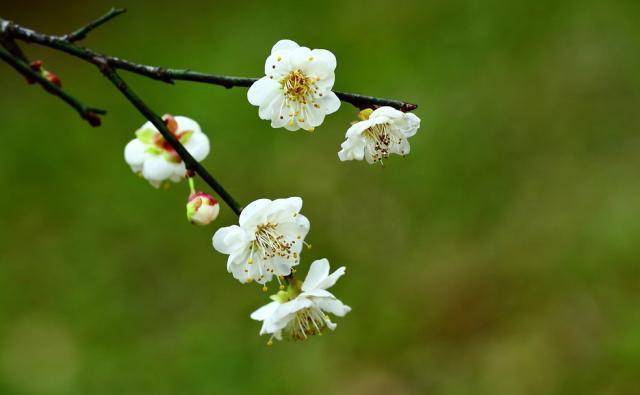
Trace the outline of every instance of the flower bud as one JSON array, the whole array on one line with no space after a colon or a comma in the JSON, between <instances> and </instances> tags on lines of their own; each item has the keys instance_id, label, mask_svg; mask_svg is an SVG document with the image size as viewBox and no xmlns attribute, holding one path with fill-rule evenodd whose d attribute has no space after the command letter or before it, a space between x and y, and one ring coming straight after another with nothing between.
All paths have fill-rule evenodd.
<instances>
[{"instance_id":1,"label":"flower bud","mask_svg":"<svg viewBox=\"0 0 640 395\"><path fill-rule=\"evenodd\" d=\"M54 73L50 71L46 70L43 70L43 75L45 79L46 79L53 84L59 87L62 87L61 81L59 77Z\"/></svg>"},{"instance_id":2,"label":"flower bud","mask_svg":"<svg viewBox=\"0 0 640 395\"><path fill-rule=\"evenodd\" d=\"M186 206L187 210L187 218L191 223L199 225L207 225L216 219L219 213L220 209L218 202L211 196L202 192L197 192L190 195Z\"/></svg>"}]
</instances>

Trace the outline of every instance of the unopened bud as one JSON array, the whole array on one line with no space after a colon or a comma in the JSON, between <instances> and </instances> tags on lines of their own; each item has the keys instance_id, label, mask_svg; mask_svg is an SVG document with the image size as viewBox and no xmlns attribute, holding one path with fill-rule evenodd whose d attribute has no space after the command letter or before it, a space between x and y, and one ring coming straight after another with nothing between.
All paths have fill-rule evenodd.
<instances>
[{"instance_id":1,"label":"unopened bud","mask_svg":"<svg viewBox=\"0 0 640 395\"><path fill-rule=\"evenodd\" d=\"M211 196L202 192L196 192L190 196L186 206L187 210L187 218L191 223L199 225L207 225L216 219L220 211L220 207L217 201Z\"/></svg>"},{"instance_id":2,"label":"unopened bud","mask_svg":"<svg viewBox=\"0 0 640 395\"><path fill-rule=\"evenodd\" d=\"M59 87L62 87L60 78L54 73L47 70L43 70L43 76L50 82Z\"/></svg>"}]
</instances>

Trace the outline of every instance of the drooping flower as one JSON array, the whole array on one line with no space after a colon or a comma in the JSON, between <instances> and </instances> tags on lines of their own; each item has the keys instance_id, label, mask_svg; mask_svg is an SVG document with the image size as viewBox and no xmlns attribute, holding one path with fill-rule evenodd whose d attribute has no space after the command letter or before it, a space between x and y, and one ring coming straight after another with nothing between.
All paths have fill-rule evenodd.
<instances>
[{"instance_id":1,"label":"drooping flower","mask_svg":"<svg viewBox=\"0 0 640 395\"><path fill-rule=\"evenodd\" d=\"M239 219L239 225L234 225L218 229L213 237L213 245L216 250L224 254L228 254L227 270L242 283L254 281L263 284L271 280L274 275L279 277L289 275L293 267L299 263L299 255L310 227L308 219L304 216L299 214L302 206L302 199L298 197L272 200L266 199L259 199L249 204L241 213Z\"/></svg>"},{"instance_id":2,"label":"drooping flower","mask_svg":"<svg viewBox=\"0 0 640 395\"><path fill-rule=\"evenodd\" d=\"M276 128L283 127L291 131L301 129L311 131L322 123L326 115L337 111L340 105L340 99L331 91L335 78L336 58L330 51L322 49L310 49L306 47L301 47L292 40L280 40L273 47L270 56L266 59L265 68L265 75L251 86L248 92L248 100L253 105L259 106L259 118L266 120L271 120L271 127Z\"/></svg>"},{"instance_id":3,"label":"drooping flower","mask_svg":"<svg viewBox=\"0 0 640 395\"><path fill-rule=\"evenodd\" d=\"M151 122L146 122L141 128L136 131L136 138L128 143L125 149L125 159L133 171L149 181L156 188L166 181L180 182L185 176L186 166L177 153L165 139ZM202 132L198 123L191 119L183 116L177 116L165 115L163 118L169 130L183 145L196 160L201 161L208 155L210 148L208 137Z\"/></svg>"},{"instance_id":4,"label":"drooping flower","mask_svg":"<svg viewBox=\"0 0 640 395\"><path fill-rule=\"evenodd\" d=\"M344 266L329 274L330 267L327 259L322 259L313 262L305 279L301 286L295 281L289 285L288 289L271 296L272 302L260 308L251 314L251 318L263 322L259 335L272 334L268 344L272 342L272 337L282 341L283 337L295 340L305 340L310 336L322 334L326 327L333 331L337 326L326 313L341 317L347 314L352 309L345 305L331 293L327 291L345 272Z\"/></svg>"},{"instance_id":5,"label":"drooping flower","mask_svg":"<svg viewBox=\"0 0 640 395\"><path fill-rule=\"evenodd\" d=\"M220 207L216 199L212 197L212 196L202 192L197 192L190 195L186 206L187 210L187 217L190 222L197 225L207 225L216 219L220 211Z\"/></svg>"},{"instance_id":6,"label":"drooping flower","mask_svg":"<svg viewBox=\"0 0 640 395\"><path fill-rule=\"evenodd\" d=\"M346 133L346 139L341 145L341 150L337 153L341 161L366 159L369 164L378 162L392 154L407 155L411 149L407 138L415 135L420 125L420 120L414 113L404 113L391 107L385 106L375 110L367 109L358 113L361 121L353 124Z\"/></svg>"}]
</instances>

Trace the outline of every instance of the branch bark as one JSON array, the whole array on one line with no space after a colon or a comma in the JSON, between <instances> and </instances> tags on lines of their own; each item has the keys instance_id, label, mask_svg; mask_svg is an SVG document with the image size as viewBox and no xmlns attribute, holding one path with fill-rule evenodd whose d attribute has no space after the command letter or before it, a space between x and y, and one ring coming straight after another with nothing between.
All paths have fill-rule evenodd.
<instances>
[{"instance_id":1,"label":"branch bark","mask_svg":"<svg viewBox=\"0 0 640 395\"><path fill-rule=\"evenodd\" d=\"M74 42L81 40L85 38L89 32L112 19L121 14L126 12L126 9L111 8L107 13L86 25L79 29L73 32L62 37L65 41Z\"/></svg>"},{"instance_id":2,"label":"branch bark","mask_svg":"<svg viewBox=\"0 0 640 395\"><path fill-rule=\"evenodd\" d=\"M84 119L92 126L99 126L101 122L99 115L106 114L106 110L88 107L73 97L38 73L33 70L25 63L20 59L12 54L4 48L0 46L0 58L29 80L38 82L47 92L58 97L75 109L83 119Z\"/></svg>"},{"instance_id":3,"label":"branch bark","mask_svg":"<svg viewBox=\"0 0 640 395\"><path fill-rule=\"evenodd\" d=\"M168 83L172 83L176 80L192 81L222 86L228 89L234 87L249 87L258 79L250 78L218 75L199 72L188 69L177 69L152 66L136 63L116 57L102 54L89 49L77 46L66 38L70 36L60 36L48 35L25 28L12 22L0 19L0 33L10 37L60 50L76 57L89 61L97 57L104 59L111 68L124 70ZM360 109L369 108L376 106L390 106L405 112L415 110L418 105L398 100L380 98L353 93L334 91L339 99L349 103ZM92 29L114 17L105 18L109 13L97 20L103 22L94 25L90 24L79 30L85 32L79 34L83 37Z\"/></svg>"}]
</instances>

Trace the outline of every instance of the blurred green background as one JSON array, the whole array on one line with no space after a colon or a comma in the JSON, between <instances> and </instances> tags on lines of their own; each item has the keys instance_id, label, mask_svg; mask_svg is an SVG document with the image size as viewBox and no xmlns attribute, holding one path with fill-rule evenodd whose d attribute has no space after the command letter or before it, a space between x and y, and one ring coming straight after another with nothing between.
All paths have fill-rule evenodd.
<instances>
[{"instance_id":1,"label":"blurred green background","mask_svg":"<svg viewBox=\"0 0 640 395\"><path fill-rule=\"evenodd\" d=\"M246 99L246 91L192 83L164 84L122 72L125 78L156 112L187 115L198 120L212 141L212 154L203 162L240 201L301 195L312 227L300 272L314 259L327 257L334 267L347 265L347 275L331 290L354 309L331 334L302 343L279 343L269 348L248 314L268 300L257 285L241 285L225 271L226 257L211 249L212 232L237 220L226 206L214 227L194 227L185 222L186 183L157 191L133 174L123 160L123 148L144 120L91 65L41 47L26 46L26 54L59 74L66 89L87 104L108 109L102 128L91 129L74 111L0 63L0 117L3 130L0 157L0 394L490 394L638 394L640 390L640 110L640 4L636 1L373 1L361 2L139 1L128 4L99 1L2 3L0 15L45 32L65 34L117 5L130 11L96 31L83 43L97 50L140 62L242 76L260 76L272 44L285 37L310 47L331 49L339 59L335 89L413 101L423 122L408 158L392 157L381 167L358 162L339 163L336 153L356 109L346 104L313 133L272 130Z\"/></svg>"}]
</instances>

